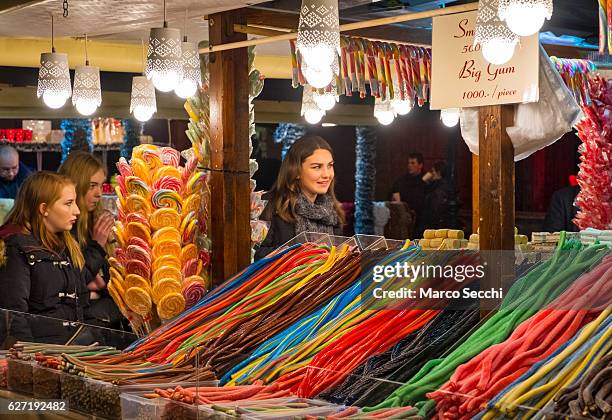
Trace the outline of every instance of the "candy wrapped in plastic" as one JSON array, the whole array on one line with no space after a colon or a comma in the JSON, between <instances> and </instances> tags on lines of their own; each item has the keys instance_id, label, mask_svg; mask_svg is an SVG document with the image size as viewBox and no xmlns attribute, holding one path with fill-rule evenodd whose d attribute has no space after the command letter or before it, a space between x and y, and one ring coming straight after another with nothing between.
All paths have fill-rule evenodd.
<instances>
[{"instance_id":1,"label":"candy wrapped in plastic","mask_svg":"<svg viewBox=\"0 0 612 420\"><path fill-rule=\"evenodd\" d=\"M267 235L269 228L269 223L261 220L253 220L250 222L251 226L251 242L254 244L259 244L264 240Z\"/></svg>"},{"instance_id":2,"label":"candy wrapped in plastic","mask_svg":"<svg viewBox=\"0 0 612 420\"><path fill-rule=\"evenodd\" d=\"M255 220L259 218L265 207L267 203L267 200L262 200L262 195L265 191L260 191L256 192L252 192L251 195L250 219Z\"/></svg>"},{"instance_id":3,"label":"candy wrapped in plastic","mask_svg":"<svg viewBox=\"0 0 612 420\"><path fill-rule=\"evenodd\" d=\"M591 106L582 106L585 118L577 124L578 134L583 143L579 147L580 156L579 173L577 177L580 191L576 199L576 204L580 209L574 221L582 230L590 227L598 229L612 229L612 85L602 77L598 76L589 78L589 92L591 99Z\"/></svg>"}]
</instances>

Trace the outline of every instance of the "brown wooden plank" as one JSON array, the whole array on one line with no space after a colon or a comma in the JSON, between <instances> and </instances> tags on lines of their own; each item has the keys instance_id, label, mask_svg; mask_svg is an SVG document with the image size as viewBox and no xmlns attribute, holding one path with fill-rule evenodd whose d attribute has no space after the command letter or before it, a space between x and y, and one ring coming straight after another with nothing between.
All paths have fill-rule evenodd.
<instances>
[{"instance_id":1,"label":"brown wooden plank","mask_svg":"<svg viewBox=\"0 0 612 420\"><path fill-rule=\"evenodd\" d=\"M246 48L242 48L214 53L210 55L210 100L211 161L212 165L211 188L212 284L218 284L248 265L250 261L250 234L249 213L250 207L248 126L249 122L248 101L248 57ZM234 24L245 24L246 20L240 12L232 11L209 15L210 41L213 45L246 40L246 34L234 32Z\"/></svg>"}]
</instances>

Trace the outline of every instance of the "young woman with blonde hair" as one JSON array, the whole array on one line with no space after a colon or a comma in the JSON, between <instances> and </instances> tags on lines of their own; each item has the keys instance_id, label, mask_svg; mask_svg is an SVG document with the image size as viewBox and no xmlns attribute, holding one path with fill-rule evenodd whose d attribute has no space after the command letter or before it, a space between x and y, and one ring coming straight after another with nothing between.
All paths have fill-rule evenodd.
<instances>
[{"instance_id":1,"label":"young woman with blonde hair","mask_svg":"<svg viewBox=\"0 0 612 420\"><path fill-rule=\"evenodd\" d=\"M107 176L106 169L100 160L91 154L80 151L76 151L69 154L58 170L59 173L70 178L76 184L77 203L81 211L79 218L72 233L80 245L85 261L84 273L85 283L90 291L90 307L86 315L89 322L110 327L117 327L122 318L118 309L106 290L106 284L109 280L107 254L106 249L114 222L113 214L101 208L102 186Z\"/></svg>"},{"instance_id":2,"label":"young woman with blonde hair","mask_svg":"<svg viewBox=\"0 0 612 420\"><path fill-rule=\"evenodd\" d=\"M307 136L296 141L291 147L282 163L278 177L272 191L266 196L269 200L261 219L270 221L269 232L256 253L255 258L260 259L298 234L305 232L313 232L333 234L340 234L345 215L334 193L335 174L334 169L333 152L329 144L320 136Z\"/></svg>"},{"instance_id":3,"label":"young woman with blonde hair","mask_svg":"<svg viewBox=\"0 0 612 420\"><path fill-rule=\"evenodd\" d=\"M85 263L80 247L70 232L77 221L80 212L76 202L75 184L67 177L49 172L40 172L30 176L24 183L18 193L14 207L7 218L7 222L0 229L0 308L16 311L2 321L1 331L5 332L6 321L10 323L9 336L22 341L35 341L51 343L66 343L75 332L75 328L68 321L83 321L83 315L88 303L88 293L82 278L82 270ZM47 318L29 319L18 312L40 315Z\"/></svg>"}]
</instances>

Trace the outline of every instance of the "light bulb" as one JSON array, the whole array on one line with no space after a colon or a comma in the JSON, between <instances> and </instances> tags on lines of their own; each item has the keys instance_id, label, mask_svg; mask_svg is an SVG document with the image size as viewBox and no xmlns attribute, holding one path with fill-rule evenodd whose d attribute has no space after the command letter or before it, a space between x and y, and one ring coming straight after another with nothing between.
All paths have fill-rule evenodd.
<instances>
[{"instance_id":1,"label":"light bulb","mask_svg":"<svg viewBox=\"0 0 612 420\"><path fill-rule=\"evenodd\" d=\"M492 39L482 44L482 53L484 58L490 63L496 65L501 65L509 61L513 56L515 48L516 43L502 40L498 39Z\"/></svg>"},{"instance_id":2,"label":"light bulb","mask_svg":"<svg viewBox=\"0 0 612 420\"><path fill-rule=\"evenodd\" d=\"M505 19L508 26L513 32L520 36L529 36L538 32L542 27L545 19L548 13L545 5L531 5L516 3L512 3L507 6L505 13Z\"/></svg>"},{"instance_id":3,"label":"light bulb","mask_svg":"<svg viewBox=\"0 0 612 420\"><path fill-rule=\"evenodd\" d=\"M81 99L76 102L75 106L78 112L82 115L87 116L93 114L96 110L98 108L95 101L91 100Z\"/></svg>"},{"instance_id":4,"label":"light bulb","mask_svg":"<svg viewBox=\"0 0 612 420\"><path fill-rule=\"evenodd\" d=\"M325 111L329 111L335 106L336 102L335 96L331 94L320 94L314 91L313 95L313 99L319 108Z\"/></svg>"},{"instance_id":5,"label":"light bulb","mask_svg":"<svg viewBox=\"0 0 612 420\"><path fill-rule=\"evenodd\" d=\"M308 66L303 68L304 76L307 82L312 86L319 89L327 87L332 81L333 77L333 72L331 66L318 66L316 67Z\"/></svg>"},{"instance_id":6,"label":"light bulb","mask_svg":"<svg viewBox=\"0 0 612 420\"><path fill-rule=\"evenodd\" d=\"M391 111L378 111L374 114L380 124L384 125L388 125L392 123L394 120L395 116L393 112Z\"/></svg>"},{"instance_id":7,"label":"light bulb","mask_svg":"<svg viewBox=\"0 0 612 420\"><path fill-rule=\"evenodd\" d=\"M63 107L66 102L68 98L68 95L60 93L57 93L46 90L42 95L44 103L49 107L53 109L57 109Z\"/></svg>"},{"instance_id":8,"label":"light bulb","mask_svg":"<svg viewBox=\"0 0 612 420\"><path fill-rule=\"evenodd\" d=\"M326 44L318 44L312 47L302 47L300 50L301 55L308 66L318 65L322 67L325 66L331 66L334 60L334 49Z\"/></svg>"},{"instance_id":9,"label":"light bulb","mask_svg":"<svg viewBox=\"0 0 612 420\"><path fill-rule=\"evenodd\" d=\"M411 111L412 107L409 101L408 100L394 99L391 102L391 106L394 112L399 115L405 115L409 113Z\"/></svg>"},{"instance_id":10,"label":"light bulb","mask_svg":"<svg viewBox=\"0 0 612 420\"><path fill-rule=\"evenodd\" d=\"M145 122L149 120L152 116L154 112L153 110L147 107L141 106L136 106L133 110L133 114L136 119L142 122Z\"/></svg>"},{"instance_id":11,"label":"light bulb","mask_svg":"<svg viewBox=\"0 0 612 420\"><path fill-rule=\"evenodd\" d=\"M310 110L305 111L304 116L306 120L309 124L316 124L320 122L324 114L321 110L312 109L308 109Z\"/></svg>"},{"instance_id":12,"label":"light bulb","mask_svg":"<svg viewBox=\"0 0 612 420\"><path fill-rule=\"evenodd\" d=\"M196 83L191 80L184 78L178 85L175 90L176 95L184 99L191 97L196 93L197 87Z\"/></svg>"},{"instance_id":13,"label":"light bulb","mask_svg":"<svg viewBox=\"0 0 612 420\"><path fill-rule=\"evenodd\" d=\"M151 78L152 82L156 89L162 92L170 92L176 88L180 80L180 74L175 71L171 71L166 72L162 73L155 71L152 72Z\"/></svg>"},{"instance_id":14,"label":"light bulb","mask_svg":"<svg viewBox=\"0 0 612 420\"><path fill-rule=\"evenodd\" d=\"M450 108L441 110L441 119L444 125L448 127L453 127L457 125L459 121L460 115L460 110L457 108Z\"/></svg>"}]
</instances>

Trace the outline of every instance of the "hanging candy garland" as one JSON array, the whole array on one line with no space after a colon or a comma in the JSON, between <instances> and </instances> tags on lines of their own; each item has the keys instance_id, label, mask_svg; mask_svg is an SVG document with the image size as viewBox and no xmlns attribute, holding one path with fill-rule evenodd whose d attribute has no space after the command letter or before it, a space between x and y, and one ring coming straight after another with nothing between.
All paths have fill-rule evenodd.
<instances>
[{"instance_id":1,"label":"hanging candy garland","mask_svg":"<svg viewBox=\"0 0 612 420\"><path fill-rule=\"evenodd\" d=\"M570 90L578 103L582 106L591 106L591 98L589 94L589 87L588 83L589 75L596 71L596 67L594 63L588 60L576 59L565 59L552 56L550 58L567 86Z\"/></svg>"},{"instance_id":2,"label":"hanging candy garland","mask_svg":"<svg viewBox=\"0 0 612 420\"><path fill-rule=\"evenodd\" d=\"M608 0L598 0L599 8L599 54L612 54L612 3Z\"/></svg>"},{"instance_id":3,"label":"hanging candy garland","mask_svg":"<svg viewBox=\"0 0 612 420\"><path fill-rule=\"evenodd\" d=\"M367 97L366 84L370 85L371 96L385 100L398 97L403 100L409 99L421 106L429 100L429 93L431 81L431 50L426 48L403 44L390 43L347 36L341 36L340 69L336 83L337 94L351 96L357 92L361 98ZM305 79L301 69L302 59L294 41L290 41L292 68L292 84L294 88L305 84ZM330 91L331 85L323 90Z\"/></svg>"}]
</instances>

